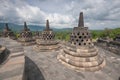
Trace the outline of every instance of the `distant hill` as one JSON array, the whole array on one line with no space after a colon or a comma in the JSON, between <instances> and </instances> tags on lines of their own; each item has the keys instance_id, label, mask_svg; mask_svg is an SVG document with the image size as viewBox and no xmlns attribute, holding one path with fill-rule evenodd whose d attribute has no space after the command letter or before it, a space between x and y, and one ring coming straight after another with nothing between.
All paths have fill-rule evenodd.
<instances>
[{"instance_id":1,"label":"distant hill","mask_svg":"<svg viewBox=\"0 0 120 80\"><path fill-rule=\"evenodd\" d=\"M16 24L10 23L8 23L9 28L13 30L13 31L17 31L18 32L24 29L22 28L25 26ZM28 28L32 31L41 31L46 28L44 27L46 26L33 25L28 25ZM71 28L61 28L63 29L51 28L55 31L69 31L73 29ZM5 27L5 23L0 23L0 30L1 32L4 28Z\"/></svg>"},{"instance_id":2,"label":"distant hill","mask_svg":"<svg viewBox=\"0 0 120 80\"><path fill-rule=\"evenodd\" d=\"M22 28L25 26L16 24L10 23L8 23L9 28L13 30L14 31L18 31L18 32L24 29ZM28 25L28 29L29 27L31 31L40 31L44 29L46 27L34 25ZM5 23L0 23L0 30L3 30L5 26Z\"/></svg>"}]
</instances>

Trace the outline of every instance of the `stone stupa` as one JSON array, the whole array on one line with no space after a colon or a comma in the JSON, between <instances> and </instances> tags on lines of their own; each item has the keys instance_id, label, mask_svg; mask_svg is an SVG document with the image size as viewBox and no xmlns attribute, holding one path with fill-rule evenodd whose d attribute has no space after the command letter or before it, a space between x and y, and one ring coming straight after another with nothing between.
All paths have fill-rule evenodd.
<instances>
[{"instance_id":1,"label":"stone stupa","mask_svg":"<svg viewBox=\"0 0 120 80\"><path fill-rule=\"evenodd\" d=\"M25 45L26 46L35 44L35 40L33 38L32 32L30 30L27 26L26 22L24 22L24 28L22 32L21 32L19 36L18 41L22 43L22 45Z\"/></svg>"},{"instance_id":2,"label":"stone stupa","mask_svg":"<svg viewBox=\"0 0 120 80\"><path fill-rule=\"evenodd\" d=\"M84 27L83 12L81 12L79 18L78 27L74 27L74 28L71 34L70 39L70 43L66 43L64 47L63 48L62 50L61 48L59 55L58 53L57 59L63 64L69 68L75 69L74 70L79 72L80 71L95 71L99 70L105 66L105 59L104 61L103 57L99 56L101 55L97 53L99 53L99 50L93 45L91 35L88 29L88 27Z\"/></svg>"},{"instance_id":3,"label":"stone stupa","mask_svg":"<svg viewBox=\"0 0 120 80\"><path fill-rule=\"evenodd\" d=\"M57 50L59 48L58 43L59 42L55 40L55 34L52 29L49 28L49 20L47 20L46 23L46 27L39 35L39 39L36 39L36 41L37 45L33 47L35 50L40 51L46 51Z\"/></svg>"},{"instance_id":4,"label":"stone stupa","mask_svg":"<svg viewBox=\"0 0 120 80\"><path fill-rule=\"evenodd\" d=\"M3 28L2 36L4 37L8 37L12 39L16 39L16 37L12 30L8 27L8 23L6 23L5 26L4 30Z\"/></svg>"}]
</instances>

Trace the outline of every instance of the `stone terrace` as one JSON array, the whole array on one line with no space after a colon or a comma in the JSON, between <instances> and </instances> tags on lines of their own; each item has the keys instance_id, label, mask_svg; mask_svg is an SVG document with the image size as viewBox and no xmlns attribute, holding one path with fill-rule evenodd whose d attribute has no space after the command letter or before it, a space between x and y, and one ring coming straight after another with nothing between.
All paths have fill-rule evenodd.
<instances>
[{"instance_id":1,"label":"stone terrace","mask_svg":"<svg viewBox=\"0 0 120 80\"><path fill-rule=\"evenodd\" d=\"M77 72L68 68L63 65L57 60L57 56L59 51L45 52L38 52L33 50L33 46L24 46L24 51L26 56L25 59L25 76L26 80L119 80L120 74L120 56L117 55L101 48L99 48L101 54L106 60L106 65L102 70L94 72L86 72L80 71L82 72ZM11 44L11 45L15 43L10 40L11 39L6 39L0 38L0 44L2 41L2 45L7 45ZM4 74L3 76L4 73L0 73L0 78L3 77L9 77L13 75L8 74L10 72L6 72L5 76ZM17 72L20 70L16 69L12 69L14 73L15 72ZM16 79L14 80L18 80L20 79Z\"/></svg>"},{"instance_id":2,"label":"stone terrace","mask_svg":"<svg viewBox=\"0 0 120 80\"><path fill-rule=\"evenodd\" d=\"M36 64L36 67L39 68L40 73L42 73L41 76L37 77L39 75L34 73L36 73L35 70L37 68L33 68L34 65L31 63L27 63L26 68L27 66L26 70L27 69L26 71L28 72L25 72L31 74L29 75L30 79L29 80L102 80L100 79L105 80L118 80L120 76L120 56L114 54L108 51L104 50L100 48L99 48L103 56L104 58L105 56L106 61L106 65L102 70L94 72L76 72L73 70L69 69L63 65L56 59L58 52L36 52L32 50L32 46L28 47L25 47L25 52L28 59L29 59ZM41 78L42 76L42 79Z\"/></svg>"}]
</instances>

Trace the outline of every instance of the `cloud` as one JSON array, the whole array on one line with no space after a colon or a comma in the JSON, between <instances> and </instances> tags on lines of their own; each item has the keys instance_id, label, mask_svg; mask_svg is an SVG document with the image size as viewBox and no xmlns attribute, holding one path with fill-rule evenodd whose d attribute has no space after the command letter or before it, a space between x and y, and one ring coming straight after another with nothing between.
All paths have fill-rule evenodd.
<instances>
[{"instance_id":1,"label":"cloud","mask_svg":"<svg viewBox=\"0 0 120 80\"><path fill-rule=\"evenodd\" d=\"M25 21L27 21L29 25L30 24L34 24L45 25L46 18L50 20L50 26L53 27L62 28L66 27L65 28L77 26L78 22L78 19L80 11L82 11L84 12L85 24L87 26L91 29L102 29L106 27L111 28L119 27L120 25L120 17L119 19L120 13L120 1L118 0L93 0L95 1L91 0L33 0L0 0L0 22L9 22L21 24Z\"/></svg>"},{"instance_id":2,"label":"cloud","mask_svg":"<svg viewBox=\"0 0 120 80\"><path fill-rule=\"evenodd\" d=\"M30 22L33 23L44 23L45 13L44 12L39 9L41 8L30 6L31 5L27 5L19 8L16 8L16 11L19 17L24 21Z\"/></svg>"}]
</instances>

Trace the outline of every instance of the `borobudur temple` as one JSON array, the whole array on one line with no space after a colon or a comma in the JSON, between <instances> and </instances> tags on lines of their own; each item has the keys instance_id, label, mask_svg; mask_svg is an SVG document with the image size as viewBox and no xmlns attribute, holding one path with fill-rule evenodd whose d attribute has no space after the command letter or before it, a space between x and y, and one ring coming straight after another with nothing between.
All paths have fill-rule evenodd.
<instances>
[{"instance_id":1,"label":"borobudur temple","mask_svg":"<svg viewBox=\"0 0 120 80\"><path fill-rule=\"evenodd\" d=\"M84 27L83 12L81 12L79 18L78 27L74 27L74 28L70 36L70 43L66 43L64 47L63 48L62 50L61 48L59 55L58 53L57 59L63 64L69 67L70 68L74 69L74 70L79 72L79 71L83 70L81 71L95 71L99 70L105 66L105 61L101 55L100 57L99 51L94 45L92 42L92 38L90 33L88 29L88 27Z\"/></svg>"}]
</instances>

